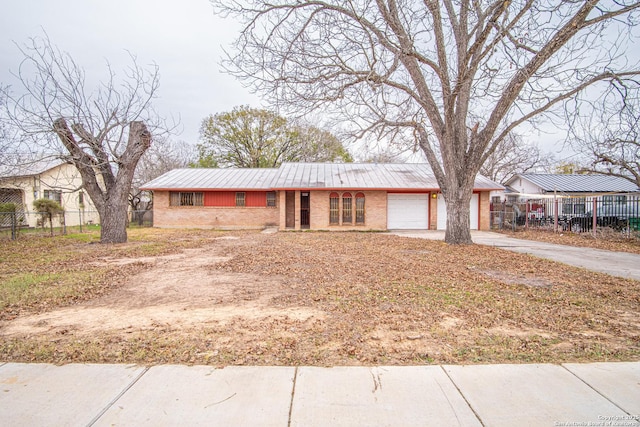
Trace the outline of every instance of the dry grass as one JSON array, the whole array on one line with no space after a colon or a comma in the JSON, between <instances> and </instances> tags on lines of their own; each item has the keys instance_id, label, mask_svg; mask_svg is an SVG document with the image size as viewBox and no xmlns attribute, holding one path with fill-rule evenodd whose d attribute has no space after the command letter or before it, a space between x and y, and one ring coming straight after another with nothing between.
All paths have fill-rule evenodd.
<instances>
[{"instance_id":1,"label":"dry grass","mask_svg":"<svg viewBox=\"0 0 640 427\"><path fill-rule=\"evenodd\" d=\"M144 256L157 256L177 252L185 248L201 245L201 237L219 233L199 231L160 230L148 228L129 231L129 242L125 244L103 245L99 244L99 231L72 234L50 237L23 233L17 241L3 240L0 252L0 320L14 317L24 312L40 311L93 299L113 290L123 281L146 268L144 264L140 263L117 267L102 267L94 261L111 257L134 258Z\"/></svg>"},{"instance_id":2,"label":"dry grass","mask_svg":"<svg viewBox=\"0 0 640 427\"><path fill-rule=\"evenodd\" d=\"M109 248L91 244L53 245L45 252L50 261L39 265L55 270L79 256L86 273L87 260L107 257L153 256L200 245L228 257L224 262L210 262L209 275L229 277L229 286L236 286L232 301L210 300L213 311L248 302L266 304L273 315L258 317L243 313L225 320L208 321L189 329L168 323L123 332L106 330L89 337L72 331L58 330L36 335L0 337L0 359L12 361L166 363L305 365L550 362L622 360L640 360L640 282L603 275L549 261L484 246L448 246L441 242L370 233L279 233L271 236L254 233L231 233L240 239L212 241L210 232L140 231L132 235L131 243ZM16 302L1 311L5 320L32 311L51 310L53 305L76 304L77 300L52 299L47 305ZM148 264L134 264L112 265L106 274L120 282L133 280ZM98 273L94 284L82 298L87 301L117 290L117 285L107 285ZM274 289L248 288L244 282L249 277L264 278L277 284ZM11 277L4 264L0 273L0 287ZM315 314L302 318L289 315L296 310ZM20 247L24 254L35 248L24 241ZM4 246L0 257L7 257Z\"/></svg>"}]
</instances>

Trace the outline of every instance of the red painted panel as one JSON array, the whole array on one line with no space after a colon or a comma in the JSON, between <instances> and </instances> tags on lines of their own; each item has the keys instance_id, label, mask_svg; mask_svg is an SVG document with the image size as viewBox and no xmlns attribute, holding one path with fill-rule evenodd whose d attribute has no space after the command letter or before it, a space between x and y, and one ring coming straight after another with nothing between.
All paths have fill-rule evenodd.
<instances>
[{"instance_id":1,"label":"red painted panel","mask_svg":"<svg viewBox=\"0 0 640 427\"><path fill-rule=\"evenodd\" d=\"M262 191L253 191L251 192L246 192L245 198L246 197L245 202L247 207L266 207L266 192Z\"/></svg>"},{"instance_id":2,"label":"red painted panel","mask_svg":"<svg viewBox=\"0 0 640 427\"><path fill-rule=\"evenodd\" d=\"M236 207L236 191L209 191L204 193L204 206L219 207ZM266 191L251 191L249 192L245 192L245 207L266 207Z\"/></svg>"},{"instance_id":3,"label":"red painted panel","mask_svg":"<svg viewBox=\"0 0 640 427\"><path fill-rule=\"evenodd\" d=\"M215 192L205 192L204 197L204 206L225 207L231 207L235 206L235 192L221 191L217 191Z\"/></svg>"}]
</instances>

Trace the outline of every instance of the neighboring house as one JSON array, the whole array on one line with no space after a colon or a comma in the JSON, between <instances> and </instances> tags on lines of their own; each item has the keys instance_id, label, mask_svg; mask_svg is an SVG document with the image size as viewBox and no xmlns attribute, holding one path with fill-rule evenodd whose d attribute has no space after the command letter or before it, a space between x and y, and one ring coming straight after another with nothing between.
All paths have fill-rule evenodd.
<instances>
[{"instance_id":1,"label":"neighboring house","mask_svg":"<svg viewBox=\"0 0 640 427\"><path fill-rule=\"evenodd\" d=\"M424 229L444 229L446 225L446 207L438 185L427 164L284 163L277 169L175 169L140 187L153 192L154 227L257 228L274 226L280 229L351 230ZM489 203L490 191L504 188L484 177L477 177L471 204L471 229L489 230Z\"/></svg>"},{"instance_id":2,"label":"neighboring house","mask_svg":"<svg viewBox=\"0 0 640 427\"><path fill-rule=\"evenodd\" d=\"M584 214L592 210L592 204L596 203L601 207L598 209L622 210L631 209L636 212L640 193L640 188L629 181L619 177L603 175L569 174L517 174L506 182L505 196L508 202L514 203L538 199L558 199L558 215L579 215Z\"/></svg>"},{"instance_id":3,"label":"neighboring house","mask_svg":"<svg viewBox=\"0 0 640 427\"><path fill-rule=\"evenodd\" d=\"M33 204L34 200L41 198L51 199L59 202L65 211L65 225L70 226L98 222L98 216L95 208L87 194L82 189L82 179L77 169L73 165L56 161L43 161L0 171L0 202L10 202L16 204L22 224L31 227L36 227L39 223L40 218L35 211Z\"/></svg>"}]
</instances>

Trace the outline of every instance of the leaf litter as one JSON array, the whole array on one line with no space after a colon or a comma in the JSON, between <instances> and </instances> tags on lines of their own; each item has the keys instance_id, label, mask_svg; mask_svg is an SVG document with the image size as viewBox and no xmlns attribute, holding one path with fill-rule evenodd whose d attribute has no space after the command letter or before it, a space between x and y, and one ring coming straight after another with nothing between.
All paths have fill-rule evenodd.
<instances>
[{"instance_id":1,"label":"leaf litter","mask_svg":"<svg viewBox=\"0 0 640 427\"><path fill-rule=\"evenodd\" d=\"M180 242L179 233L158 231L122 247L117 254L100 250L92 256L91 268L107 268L116 283L77 303L30 307L0 323L0 356L7 361L142 363L191 363L221 365L363 365L388 364L561 362L619 360L640 360L640 282L601 274L487 246L449 246L441 242L375 233L339 232L334 233L300 232L268 234L249 232L187 234L184 245L150 254L132 248L150 241Z\"/></svg>"}]
</instances>

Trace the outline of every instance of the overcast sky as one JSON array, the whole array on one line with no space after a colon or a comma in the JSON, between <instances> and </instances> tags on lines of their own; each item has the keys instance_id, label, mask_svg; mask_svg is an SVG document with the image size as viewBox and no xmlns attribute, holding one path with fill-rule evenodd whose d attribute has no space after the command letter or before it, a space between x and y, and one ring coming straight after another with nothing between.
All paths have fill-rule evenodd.
<instances>
[{"instance_id":1,"label":"overcast sky","mask_svg":"<svg viewBox=\"0 0 640 427\"><path fill-rule=\"evenodd\" d=\"M0 84L16 84L10 73L17 71L22 56L15 44L24 45L30 37L43 36L45 30L52 43L68 53L85 69L87 76L105 73L107 60L115 71L119 71L131 63L127 51L137 56L138 64L142 66L153 63L159 65L160 75L159 99L155 102L156 109L164 117L180 117L183 132L174 139L197 143L199 124L207 115L229 110L237 105L249 104L255 107L261 106L260 99L243 88L235 78L221 72L219 63L223 53L222 46L228 46L238 33L239 25L214 15L208 0L111 0L107 1L89 0L5 0L0 18Z\"/></svg>"},{"instance_id":2,"label":"overcast sky","mask_svg":"<svg viewBox=\"0 0 640 427\"><path fill-rule=\"evenodd\" d=\"M17 71L22 56L15 44L25 44L30 37L42 37L46 31L52 43L68 53L85 69L87 76L104 75L107 60L116 72L131 64L127 51L137 56L139 66L156 63L160 70L160 83L159 98L155 102L156 110L164 117L180 117L182 133L174 138L193 144L197 142L200 123L207 115L230 110L235 106L247 104L256 107L264 106L258 96L251 94L233 77L221 72L219 63L223 55L222 47L228 47L238 34L239 25L231 20L215 16L208 0L111 0L107 1L89 0L5 0L0 18L0 84L16 84L10 73ZM532 136L547 151L554 152L558 159L567 155L559 152L562 136L559 132ZM411 161L424 161L414 157ZM550 133L556 128L549 126Z\"/></svg>"}]
</instances>

